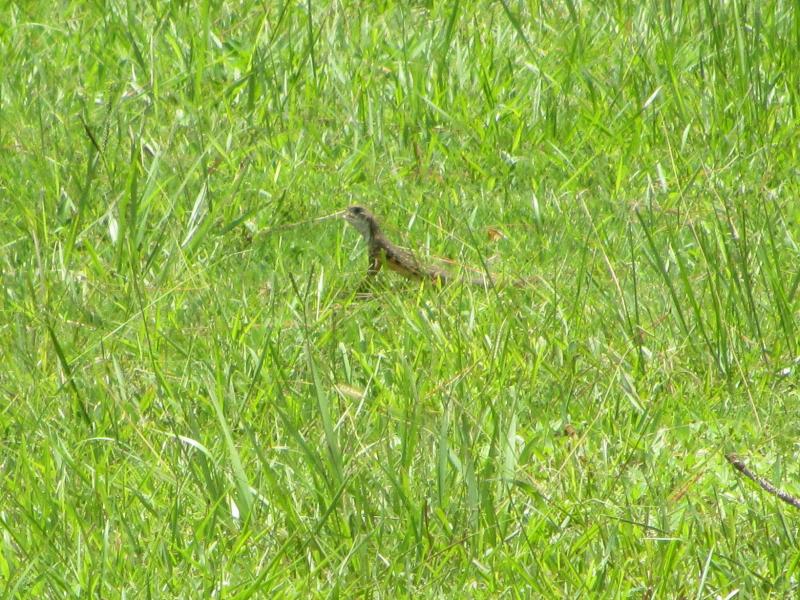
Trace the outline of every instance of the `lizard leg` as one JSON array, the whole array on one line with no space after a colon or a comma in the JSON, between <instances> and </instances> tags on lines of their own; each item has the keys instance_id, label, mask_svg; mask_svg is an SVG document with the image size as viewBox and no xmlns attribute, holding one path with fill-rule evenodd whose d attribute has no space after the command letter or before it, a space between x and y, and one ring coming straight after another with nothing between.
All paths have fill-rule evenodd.
<instances>
[{"instance_id":1,"label":"lizard leg","mask_svg":"<svg viewBox=\"0 0 800 600\"><path fill-rule=\"evenodd\" d=\"M366 276L357 289L358 294L364 293L374 289L375 283L375 277L382 267L382 263L378 255L369 256L369 263Z\"/></svg>"},{"instance_id":2,"label":"lizard leg","mask_svg":"<svg viewBox=\"0 0 800 600\"><path fill-rule=\"evenodd\" d=\"M375 276L380 270L382 266L382 262L379 255L376 254L369 257L369 264L367 272L367 276L370 277Z\"/></svg>"}]
</instances>

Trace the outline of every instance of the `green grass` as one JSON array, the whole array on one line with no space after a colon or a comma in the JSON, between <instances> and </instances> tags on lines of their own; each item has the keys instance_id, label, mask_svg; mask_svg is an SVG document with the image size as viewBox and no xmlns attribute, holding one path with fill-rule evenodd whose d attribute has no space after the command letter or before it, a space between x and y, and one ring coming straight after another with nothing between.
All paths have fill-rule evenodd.
<instances>
[{"instance_id":1,"label":"green grass","mask_svg":"<svg viewBox=\"0 0 800 600\"><path fill-rule=\"evenodd\" d=\"M799 514L736 473L724 456L733 451L777 486L800 496L798 373L800 169L800 12L788 1L744 2L321 2L72 2L6 3L0 10L0 391L0 592L5 597L618 597L651 598L790 597L799 594ZM357 202L380 214L390 235L428 260L452 258L454 270L490 269L503 281L522 279L529 285L484 291L456 284L442 290L381 275L382 286L365 298L356 294L366 268L363 244L342 220L312 221Z\"/></svg>"}]
</instances>

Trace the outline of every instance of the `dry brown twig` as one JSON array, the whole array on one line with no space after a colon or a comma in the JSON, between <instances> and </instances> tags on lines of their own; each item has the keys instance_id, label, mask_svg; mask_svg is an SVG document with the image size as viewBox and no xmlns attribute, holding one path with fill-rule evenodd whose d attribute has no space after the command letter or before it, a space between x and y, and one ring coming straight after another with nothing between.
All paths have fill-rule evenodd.
<instances>
[{"instance_id":1,"label":"dry brown twig","mask_svg":"<svg viewBox=\"0 0 800 600\"><path fill-rule=\"evenodd\" d=\"M759 485L764 490L800 510L800 499L799 499L784 491L778 489L765 479L753 473L737 455L732 453L726 455L726 460L736 468L741 473Z\"/></svg>"}]
</instances>

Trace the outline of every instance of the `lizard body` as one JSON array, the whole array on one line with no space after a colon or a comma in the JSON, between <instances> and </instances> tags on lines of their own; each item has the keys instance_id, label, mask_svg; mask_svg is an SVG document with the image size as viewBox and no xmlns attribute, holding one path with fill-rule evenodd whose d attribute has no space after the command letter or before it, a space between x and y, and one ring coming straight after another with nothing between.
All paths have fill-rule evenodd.
<instances>
[{"instance_id":1,"label":"lizard body","mask_svg":"<svg viewBox=\"0 0 800 600\"><path fill-rule=\"evenodd\" d=\"M367 243L369 260L368 276L375 276L384 265L389 269L411 279L426 279L442 285L455 281L452 275L441 269L424 265L410 252L393 244L384 234L375 216L368 210L360 206L350 206L344 213L345 220L349 223L360 233ZM486 288L492 284L490 280L480 277L468 280L471 284Z\"/></svg>"}]
</instances>

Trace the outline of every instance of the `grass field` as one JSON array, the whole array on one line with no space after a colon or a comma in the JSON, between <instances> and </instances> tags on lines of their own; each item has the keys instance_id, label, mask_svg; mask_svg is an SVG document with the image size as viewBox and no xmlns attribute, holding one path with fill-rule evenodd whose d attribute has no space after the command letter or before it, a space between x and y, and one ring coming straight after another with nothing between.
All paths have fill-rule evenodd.
<instances>
[{"instance_id":1,"label":"grass field","mask_svg":"<svg viewBox=\"0 0 800 600\"><path fill-rule=\"evenodd\" d=\"M800 336L800 4L785 1L335 2L137 2L6 2L0 9L0 588L3 597L219 597L787 598L800 594L800 513L739 474L725 458L732 452L779 488L800 496ZM490 270L500 283L493 289L419 284L382 272L369 294L357 294L368 264L362 239L341 219L316 220L358 203L379 213L389 235L427 261L463 274Z\"/></svg>"}]
</instances>

